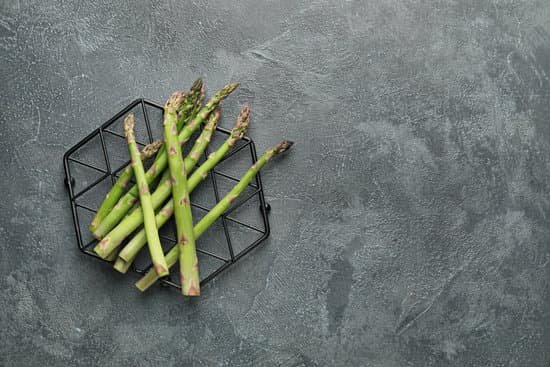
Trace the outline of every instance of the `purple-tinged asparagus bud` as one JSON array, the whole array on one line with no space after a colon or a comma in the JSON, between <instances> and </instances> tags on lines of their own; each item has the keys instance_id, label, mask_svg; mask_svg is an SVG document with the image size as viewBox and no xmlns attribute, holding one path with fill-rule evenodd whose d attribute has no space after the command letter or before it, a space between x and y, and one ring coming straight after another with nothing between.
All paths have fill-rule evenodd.
<instances>
[{"instance_id":1,"label":"purple-tinged asparagus bud","mask_svg":"<svg viewBox=\"0 0 550 367\"><path fill-rule=\"evenodd\" d=\"M203 91L203 82L201 78L198 78L198 79L194 81L190 89L190 92L200 92L202 89Z\"/></svg>"},{"instance_id":2,"label":"purple-tinged asparagus bud","mask_svg":"<svg viewBox=\"0 0 550 367\"><path fill-rule=\"evenodd\" d=\"M294 142L286 140L283 140L275 146L274 145L273 150L274 154L279 154L284 152L290 149L294 143Z\"/></svg>"}]
</instances>

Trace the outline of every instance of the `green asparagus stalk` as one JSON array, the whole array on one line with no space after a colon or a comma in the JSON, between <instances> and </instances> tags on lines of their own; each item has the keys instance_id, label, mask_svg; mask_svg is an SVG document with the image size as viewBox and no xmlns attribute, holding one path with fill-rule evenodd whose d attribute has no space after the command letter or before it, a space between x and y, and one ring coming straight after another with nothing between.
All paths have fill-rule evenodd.
<instances>
[{"instance_id":1,"label":"green asparagus stalk","mask_svg":"<svg viewBox=\"0 0 550 367\"><path fill-rule=\"evenodd\" d=\"M176 113L174 106L179 97L181 99L182 92L176 92L169 98L164 107L164 132L165 146L168 153L168 164L172 182L172 196L174 203L174 214L176 223L177 237L177 244L180 254L180 277L182 284L182 294L190 296L196 296L200 295L200 281L193 229L193 224L191 208L188 190L187 175L185 168L180 145L177 138Z\"/></svg>"},{"instance_id":2,"label":"green asparagus stalk","mask_svg":"<svg viewBox=\"0 0 550 367\"><path fill-rule=\"evenodd\" d=\"M204 232L208 228L225 212L246 188L251 181L265 164L275 156L286 151L291 147L293 143L289 141L283 141L265 152L249 169L241 178L240 180L227 195L210 210L194 227L194 235L197 240ZM136 287L142 291L148 289L159 277L152 268L136 283ZM166 255L166 259L168 267L172 267L178 260L178 247L174 246Z\"/></svg>"},{"instance_id":3,"label":"green asparagus stalk","mask_svg":"<svg viewBox=\"0 0 550 367\"><path fill-rule=\"evenodd\" d=\"M118 224L135 203L137 201L138 189L135 184L119 201L111 211L99 224L93 234L95 238L99 239L103 238L106 234ZM200 110L194 119L184 126L178 136L179 144L184 144L190 138L192 134L218 105L224 99L233 91L238 87L238 83L232 83L225 86L217 92L211 98ZM153 181L167 167L167 156L165 151L161 149L154 162L145 175L146 182L150 185Z\"/></svg>"},{"instance_id":4,"label":"green asparagus stalk","mask_svg":"<svg viewBox=\"0 0 550 367\"><path fill-rule=\"evenodd\" d=\"M126 187L133 175L133 171L131 165L127 165L121 172L111 189L106 195L91 223L88 228L92 233L100 222L109 212L113 208L124 192ZM163 144L163 140L158 140L146 146L142 149L141 156L141 160L143 161L155 155L159 149Z\"/></svg>"},{"instance_id":5,"label":"green asparagus stalk","mask_svg":"<svg viewBox=\"0 0 550 367\"><path fill-rule=\"evenodd\" d=\"M145 178L145 171L139 155L139 151L135 140L134 127L135 123L133 114L129 114L125 119L124 124L124 129L128 145L131 158L131 163L139 190L139 197L144 219L144 226L147 237L151 257L154 270L159 277L168 275L168 271L155 221L155 215L147 182ZM109 238L102 240L98 245L100 249L104 247L108 244Z\"/></svg>"},{"instance_id":6,"label":"green asparagus stalk","mask_svg":"<svg viewBox=\"0 0 550 367\"><path fill-rule=\"evenodd\" d=\"M119 246L123 239L136 229L143 221L143 215L138 205L136 209L131 212L103 238L108 240L108 244L104 249L96 246L95 250L101 258L107 255ZM208 122L198 138L196 140L193 147L185 159L184 164L187 173L191 171L206 148L214 131L220 116L219 106L209 117ZM151 196L151 200L155 209L159 207L170 195L171 191L171 181L168 169L163 175L156 189ZM206 175L203 166L212 168L221 158L216 157L208 160L191 176L189 185L193 184L195 187ZM249 124L247 119L246 124Z\"/></svg>"}]
</instances>

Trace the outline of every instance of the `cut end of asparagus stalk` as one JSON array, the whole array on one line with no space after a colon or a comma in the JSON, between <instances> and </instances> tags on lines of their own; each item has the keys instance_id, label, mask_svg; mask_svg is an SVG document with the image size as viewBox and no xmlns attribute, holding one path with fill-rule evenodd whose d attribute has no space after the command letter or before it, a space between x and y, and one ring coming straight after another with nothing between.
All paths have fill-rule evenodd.
<instances>
[{"instance_id":1,"label":"cut end of asparagus stalk","mask_svg":"<svg viewBox=\"0 0 550 367\"><path fill-rule=\"evenodd\" d=\"M128 262L118 257L113 265L114 269L123 274L125 274L128 270L130 268L131 262Z\"/></svg>"},{"instance_id":2,"label":"cut end of asparagus stalk","mask_svg":"<svg viewBox=\"0 0 550 367\"><path fill-rule=\"evenodd\" d=\"M144 160L151 157L155 155L163 144L163 140L159 139L147 145L142 149L141 154L141 159Z\"/></svg>"},{"instance_id":3,"label":"cut end of asparagus stalk","mask_svg":"<svg viewBox=\"0 0 550 367\"><path fill-rule=\"evenodd\" d=\"M182 294L186 296L200 296L200 286L198 282L192 282L194 283L187 286L189 287L185 288L182 286L182 293ZM182 285L185 284L182 281Z\"/></svg>"},{"instance_id":4,"label":"cut end of asparagus stalk","mask_svg":"<svg viewBox=\"0 0 550 367\"><path fill-rule=\"evenodd\" d=\"M149 288L153 285L158 278L155 272L154 271L150 271L146 273L146 275L139 279L135 284L136 287L142 292L146 291Z\"/></svg>"},{"instance_id":5,"label":"cut end of asparagus stalk","mask_svg":"<svg viewBox=\"0 0 550 367\"><path fill-rule=\"evenodd\" d=\"M133 132L135 125L135 118L133 114L131 112L124 120L124 131L127 137L129 134L133 134Z\"/></svg>"},{"instance_id":6,"label":"cut end of asparagus stalk","mask_svg":"<svg viewBox=\"0 0 550 367\"><path fill-rule=\"evenodd\" d=\"M185 93L182 91L176 91L169 97L165 104L164 109L172 113L175 113L180 106L181 106L185 99Z\"/></svg>"}]
</instances>

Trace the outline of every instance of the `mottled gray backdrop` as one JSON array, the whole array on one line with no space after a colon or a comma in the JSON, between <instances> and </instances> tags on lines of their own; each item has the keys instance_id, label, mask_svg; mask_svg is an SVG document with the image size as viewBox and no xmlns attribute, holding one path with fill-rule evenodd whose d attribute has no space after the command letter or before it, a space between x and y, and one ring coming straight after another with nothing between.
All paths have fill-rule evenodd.
<instances>
[{"instance_id":1,"label":"mottled gray backdrop","mask_svg":"<svg viewBox=\"0 0 550 367\"><path fill-rule=\"evenodd\" d=\"M4 0L0 4L0 186L0 366L145 366L540 366L550 366L550 121L550 3L546 0L519 0L219 1L46 1ZM121 276L77 251L67 196L63 183L62 156L67 149L137 96L163 101L174 89L188 86L198 75L203 77L210 91L236 79L243 85L224 106L224 125L229 126L241 103L249 101L252 109L251 135L261 150L283 136L296 141L295 151L267 168L263 176L267 197L272 206L270 239L240 264L203 289L203 298L189 302L171 290L157 287L143 296L132 285L134 278Z\"/></svg>"}]
</instances>

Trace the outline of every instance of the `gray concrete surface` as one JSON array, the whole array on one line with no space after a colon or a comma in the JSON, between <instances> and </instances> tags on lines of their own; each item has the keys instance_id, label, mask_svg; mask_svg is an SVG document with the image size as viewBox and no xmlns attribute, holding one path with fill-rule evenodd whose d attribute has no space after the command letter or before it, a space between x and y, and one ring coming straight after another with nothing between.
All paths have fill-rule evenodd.
<instances>
[{"instance_id":1,"label":"gray concrete surface","mask_svg":"<svg viewBox=\"0 0 550 367\"><path fill-rule=\"evenodd\" d=\"M269 1L209 2L97 1L93 3L19 0L0 2L1 190L0 247L0 366L148 366L550 366L550 227L550 2L544 0L442 1ZM262 149L282 136L296 140L295 150L263 173L267 197L272 206L272 234L266 245L204 289L202 298L190 301L160 286L143 296L131 285L134 278L122 277L77 252L60 158L67 149L134 98L142 95L161 102L175 89L201 75L211 91L231 80L242 81L242 88L224 106L227 126L243 101L250 102L254 117L250 134Z\"/></svg>"}]
</instances>

